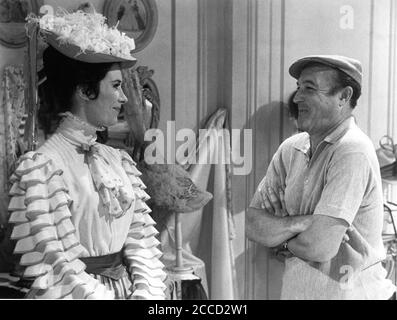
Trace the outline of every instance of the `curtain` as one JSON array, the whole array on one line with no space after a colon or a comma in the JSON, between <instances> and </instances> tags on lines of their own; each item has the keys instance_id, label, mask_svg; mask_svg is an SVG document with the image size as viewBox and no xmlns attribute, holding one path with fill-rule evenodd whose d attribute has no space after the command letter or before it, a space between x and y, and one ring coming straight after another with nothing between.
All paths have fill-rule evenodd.
<instances>
[{"instance_id":1,"label":"curtain","mask_svg":"<svg viewBox=\"0 0 397 320\"><path fill-rule=\"evenodd\" d=\"M210 117L205 126L206 135L201 137L196 150L197 164L191 164L188 170L194 183L199 187L213 193L213 201L203 208L195 212L179 215L182 222L182 245L183 261L185 266L193 268L196 275L202 279L202 283L210 299L230 300L236 298L236 280L232 242L235 236L234 224L231 205L230 190L229 168L226 161L219 161L223 159L230 159L230 146L229 131L224 129L228 110L219 109ZM175 238L174 217L171 217L168 222L166 228L161 234L161 240L163 252L163 262L168 267L175 265ZM204 164L206 159L211 159L210 163ZM179 163L184 164L179 158Z\"/></svg>"}]
</instances>

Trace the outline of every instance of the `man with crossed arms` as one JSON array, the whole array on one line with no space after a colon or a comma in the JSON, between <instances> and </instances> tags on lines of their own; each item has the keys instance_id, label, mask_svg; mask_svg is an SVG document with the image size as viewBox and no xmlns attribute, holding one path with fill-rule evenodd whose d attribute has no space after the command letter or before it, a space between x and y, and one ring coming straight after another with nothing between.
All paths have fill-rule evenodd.
<instances>
[{"instance_id":1,"label":"man with crossed arms","mask_svg":"<svg viewBox=\"0 0 397 320\"><path fill-rule=\"evenodd\" d=\"M304 57L293 63L289 69L290 75L297 79L297 92L293 100L298 106L298 126L303 132L286 139L277 150L268 168L266 175L260 183L247 212L246 229L247 236L252 240L268 247L277 247L285 257L285 270L283 276L281 299L391 299L396 288L386 278L386 272L380 262L386 257L382 239L383 213L383 197L379 165L372 142L356 125L352 112L361 94L362 68L359 61L347 57L330 55Z\"/></svg>"}]
</instances>

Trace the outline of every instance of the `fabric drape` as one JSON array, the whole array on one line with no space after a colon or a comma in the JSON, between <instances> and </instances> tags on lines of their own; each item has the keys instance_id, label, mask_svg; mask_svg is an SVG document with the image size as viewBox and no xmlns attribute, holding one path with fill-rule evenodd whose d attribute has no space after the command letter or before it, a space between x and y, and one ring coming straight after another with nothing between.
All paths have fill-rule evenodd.
<instances>
[{"instance_id":1,"label":"fabric drape","mask_svg":"<svg viewBox=\"0 0 397 320\"><path fill-rule=\"evenodd\" d=\"M191 213L182 214L180 218L182 222L182 233L183 261L185 266L193 268L196 275L200 277L210 299L226 300L235 298L236 286L236 281L233 251L234 225L228 193L230 195L227 165L230 153L230 146L228 132L224 127L227 114L226 109L219 109L207 122L205 129L208 129L205 135L200 137L195 153L190 155L190 160L195 156L197 161L188 168L191 178L197 186L206 190L212 185L213 201L204 208ZM163 251L163 261L166 266L173 266L175 262L175 235L174 216L169 219L166 229L161 234L161 240ZM210 214L210 229L203 225L208 220L203 217ZM199 257L201 252L212 252L207 257ZM185 159L177 159L182 164L187 164ZM210 174L213 169L213 175Z\"/></svg>"}]
</instances>

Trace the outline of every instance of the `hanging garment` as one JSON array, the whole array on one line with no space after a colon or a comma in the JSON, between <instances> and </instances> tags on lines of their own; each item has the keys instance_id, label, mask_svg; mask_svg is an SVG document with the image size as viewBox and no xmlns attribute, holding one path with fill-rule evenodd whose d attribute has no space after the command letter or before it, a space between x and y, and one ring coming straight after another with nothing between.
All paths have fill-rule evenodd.
<instances>
[{"instance_id":1,"label":"hanging garment","mask_svg":"<svg viewBox=\"0 0 397 320\"><path fill-rule=\"evenodd\" d=\"M234 299L236 289L235 270L232 243L235 234L234 225L231 209L228 186L227 164L222 163L219 159L227 159L230 154L230 147L228 138L225 133L224 127L227 110L220 109L211 116L206 125L207 135L201 137L198 143L198 148L183 161L177 161L183 164L187 164L186 159L197 157L196 164L192 164L189 168L191 178L198 187L207 190L209 185L213 184L213 203L197 211L180 215L182 227L182 255L184 266L193 268L194 272L201 280L202 284L210 299ZM161 240L163 252L162 262L168 267L172 267L175 263L175 233L174 216L168 220L166 229L161 234ZM210 182L210 170L214 170L214 180ZM202 252L209 252L210 254L204 257ZM218 164L212 165L217 160ZM204 142L208 139L209 143Z\"/></svg>"}]
</instances>

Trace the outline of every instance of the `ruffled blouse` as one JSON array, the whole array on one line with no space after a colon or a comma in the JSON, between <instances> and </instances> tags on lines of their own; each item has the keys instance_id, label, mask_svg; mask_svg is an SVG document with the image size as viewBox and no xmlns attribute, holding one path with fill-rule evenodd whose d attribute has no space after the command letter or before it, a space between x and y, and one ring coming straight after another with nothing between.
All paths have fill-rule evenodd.
<instances>
[{"instance_id":1,"label":"ruffled blouse","mask_svg":"<svg viewBox=\"0 0 397 320\"><path fill-rule=\"evenodd\" d=\"M87 298L112 299L114 293L84 271L86 265L78 258L106 255L123 250L134 288L132 296L147 299L164 299L164 280L166 276L159 258L163 255L157 247L160 243L155 237L158 233L150 216L150 209L145 203L149 198L134 162L126 152L96 142L95 128L77 119L69 114L64 119L55 133L35 152L28 152L20 158L18 166L11 178L12 186L10 193L11 199L9 206L11 213L10 222L15 224L12 235L17 240L15 254L22 254L20 264L26 267L24 276L36 278L31 288L37 290L36 298L65 298L82 299Z\"/></svg>"}]
</instances>

